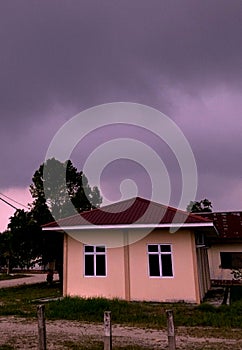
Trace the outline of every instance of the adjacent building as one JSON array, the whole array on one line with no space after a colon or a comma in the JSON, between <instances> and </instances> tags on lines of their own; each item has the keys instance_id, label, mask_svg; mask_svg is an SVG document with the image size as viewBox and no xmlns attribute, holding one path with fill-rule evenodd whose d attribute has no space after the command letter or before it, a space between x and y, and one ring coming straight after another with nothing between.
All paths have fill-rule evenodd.
<instances>
[{"instance_id":1,"label":"adjacent building","mask_svg":"<svg viewBox=\"0 0 242 350\"><path fill-rule=\"evenodd\" d=\"M218 232L218 236L211 237L208 252L211 281L216 284L225 284L234 279L233 270L242 270L242 212L236 212L223 212L201 213L200 215L213 221L215 227Z\"/></svg>"}]
</instances>

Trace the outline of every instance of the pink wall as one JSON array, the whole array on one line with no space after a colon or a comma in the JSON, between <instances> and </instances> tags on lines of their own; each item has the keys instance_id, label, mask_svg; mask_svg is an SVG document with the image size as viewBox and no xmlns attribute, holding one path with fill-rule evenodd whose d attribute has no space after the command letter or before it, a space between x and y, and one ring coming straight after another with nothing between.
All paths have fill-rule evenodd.
<instances>
[{"instance_id":1,"label":"pink wall","mask_svg":"<svg viewBox=\"0 0 242 350\"><path fill-rule=\"evenodd\" d=\"M69 237L68 238L68 259L67 282L67 295L76 295L84 297L93 297L97 296L111 298L118 298L125 299L124 284L124 257L123 248L108 249L107 258L107 277L84 277L84 261L83 244Z\"/></svg>"},{"instance_id":2,"label":"pink wall","mask_svg":"<svg viewBox=\"0 0 242 350\"><path fill-rule=\"evenodd\" d=\"M107 277L84 277L84 263L83 244L68 236L66 253L67 263L67 274L65 273L66 294L71 296L76 295L84 297L90 297L101 296L109 298L116 298L135 300L158 301L180 301L195 302L199 303L199 298L195 249L193 235L190 231L182 230L172 234L165 230L156 230L141 240L126 247L112 248L107 249ZM150 278L148 272L147 243L163 243L172 245L172 253L174 277ZM116 235L123 235L123 231L112 231ZM105 232L102 232L103 244L105 244Z\"/></svg>"},{"instance_id":3,"label":"pink wall","mask_svg":"<svg viewBox=\"0 0 242 350\"><path fill-rule=\"evenodd\" d=\"M179 301L198 302L198 294L197 281L194 272L194 270L196 263L193 258L194 251L194 247L192 244L192 237L190 231L182 231L172 234L164 230L162 231L155 231L142 240L130 246L130 255L131 299L136 300L165 301ZM165 277L161 278L153 277L149 277L148 272L147 243L159 243L170 244L172 245L173 277Z\"/></svg>"}]
</instances>

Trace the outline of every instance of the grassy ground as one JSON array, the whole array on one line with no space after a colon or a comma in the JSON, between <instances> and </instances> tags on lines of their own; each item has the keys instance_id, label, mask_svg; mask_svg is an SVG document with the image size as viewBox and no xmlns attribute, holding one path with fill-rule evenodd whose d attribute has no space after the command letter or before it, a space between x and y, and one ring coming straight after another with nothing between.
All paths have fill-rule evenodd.
<instances>
[{"instance_id":1,"label":"grassy ground","mask_svg":"<svg viewBox=\"0 0 242 350\"><path fill-rule=\"evenodd\" d=\"M97 323L103 323L103 312L109 309L112 313L112 324L117 324L147 328L166 329L166 315L165 311L168 309L173 309L177 336L189 337L202 339L207 338L218 338L217 342L210 344L209 342L203 343L195 342L194 344L185 342L179 345L179 349L194 350L229 350L232 345L234 350L240 349L241 342L240 342L242 323L242 289L236 287L231 289L231 299L233 299L232 306L224 305L215 307L208 303L204 303L198 306L183 303L171 304L140 302L128 302L116 299L110 300L99 298L93 299L65 298L61 299L62 292L58 283L49 286L45 283L33 285L26 285L4 289L0 289L0 315L4 316L9 315L21 316L27 318L34 317L36 320L36 308L38 304L43 302L43 299L54 298L59 298L60 300L47 302L45 308L47 320L73 320ZM103 349L103 342L90 338L84 343L77 339L69 340L65 339L61 349L78 350L90 349L95 350ZM147 346L139 345L129 345L123 346L115 344L112 350L152 350ZM13 340L0 345L0 350L12 350L16 349ZM233 345L222 340L235 339Z\"/></svg>"},{"instance_id":2,"label":"grassy ground","mask_svg":"<svg viewBox=\"0 0 242 350\"><path fill-rule=\"evenodd\" d=\"M185 304L171 304L127 302L118 300L94 299L64 298L63 300L49 303L46 307L46 314L49 319L61 319L76 320L92 322L102 322L103 318L103 312L109 309L112 313L112 319L114 323L124 324L133 326L153 328L166 328L166 310L171 308L174 312L174 317L176 326L187 326L192 327L197 326L227 328L242 328L242 301L234 302L231 306L225 306L215 307L209 304L203 304L199 306L193 306Z\"/></svg>"},{"instance_id":3,"label":"grassy ground","mask_svg":"<svg viewBox=\"0 0 242 350\"><path fill-rule=\"evenodd\" d=\"M241 301L242 299L242 286L231 286L230 291L230 302L233 303L239 301Z\"/></svg>"},{"instance_id":4,"label":"grassy ground","mask_svg":"<svg viewBox=\"0 0 242 350\"><path fill-rule=\"evenodd\" d=\"M166 310L171 308L174 312L175 326L204 327L235 328L242 328L242 300L237 300L239 295L241 296L241 290L236 290L237 299L233 302L231 306L224 305L217 307L204 303L198 306L183 303L171 304L140 302L128 302L116 299L111 300L100 298L93 299L67 298L46 303L46 319L57 319L76 320L88 322L103 322L103 313L108 310L112 312L112 319L113 323L142 327L153 328L162 328L166 327ZM34 285L25 285L12 288L0 289L0 315L15 315L25 317L36 317L36 308L40 298L52 298L61 297L62 294L58 283L52 285L47 287L46 282Z\"/></svg>"},{"instance_id":5,"label":"grassy ground","mask_svg":"<svg viewBox=\"0 0 242 350\"><path fill-rule=\"evenodd\" d=\"M49 286L45 283L41 283L33 285L26 285L8 288L4 288L0 289L0 304L1 306L0 311L0 315L14 315L26 317L36 317L36 303L34 302L36 299L50 297L61 297L62 293L58 284L53 284L53 286Z\"/></svg>"}]
</instances>

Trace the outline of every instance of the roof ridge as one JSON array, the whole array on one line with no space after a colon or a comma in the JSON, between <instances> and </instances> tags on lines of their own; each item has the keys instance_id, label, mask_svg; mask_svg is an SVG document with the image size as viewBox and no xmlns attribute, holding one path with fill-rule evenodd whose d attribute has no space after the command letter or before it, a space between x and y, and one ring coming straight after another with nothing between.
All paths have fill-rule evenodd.
<instances>
[{"instance_id":1,"label":"roof ridge","mask_svg":"<svg viewBox=\"0 0 242 350\"><path fill-rule=\"evenodd\" d=\"M172 207L173 206L163 204L158 202L152 201L150 201L141 197L136 197L142 200L145 200L151 202L157 206L166 208L173 211L174 212L178 212L184 215L184 214L188 216L192 216L193 217L202 219L206 221L207 221L211 222L209 221L212 221L206 218L201 217L201 216L194 213L189 212L178 208Z\"/></svg>"},{"instance_id":2,"label":"roof ridge","mask_svg":"<svg viewBox=\"0 0 242 350\"><path fill-rule=\"evenodd\" d=\"M194 213L191 213L177 208L167 205L151 200L142 197L136 196L138 197L133 197L116 202L108 204L102 207L88 210L69 216L62 218L58 220L55 220L44 225L43 226L52 224L57 223L57 222L61 224L64 220L68 219L72 219L81 216L84 220L90 213L95 214L93 213L102 211L104 212L108 210L105 210L111 207L118 206L119 206L125 203L131 202L131 206L135 203L142 203L151 204L159 209L164 209L167 211L171 211L174 213L180 213L181 215L185 215L188 217L203 221L204 222L211 222L212 220L206 218L201 216ZM123 212L124 212L130 208L129 206L127 209L123 210Z\"/></svg>"}]
</instances>

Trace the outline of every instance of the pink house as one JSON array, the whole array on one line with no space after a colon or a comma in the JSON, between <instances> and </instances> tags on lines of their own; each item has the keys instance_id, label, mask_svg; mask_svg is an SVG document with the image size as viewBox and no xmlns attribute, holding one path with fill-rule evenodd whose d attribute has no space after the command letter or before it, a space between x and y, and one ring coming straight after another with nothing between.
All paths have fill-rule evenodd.
<instances>
[{"instance_id":1,"label":"pink house","mask_svg":"<svg viewBox=\"0 0 242 350\"><path fill-rule=\"evenodd\" d=\"M199 304L210 287L210 280L206 239L216 235L213 222L205 218L169 207L137 197L59 220L43 226L43 230L64 232L64 272L63 285L64 295L86 297L96 297L117 298L129 300L156 301L160 302L183 301Z\"/></svg>"}]
</instances>

